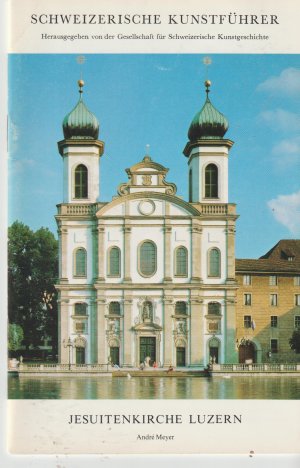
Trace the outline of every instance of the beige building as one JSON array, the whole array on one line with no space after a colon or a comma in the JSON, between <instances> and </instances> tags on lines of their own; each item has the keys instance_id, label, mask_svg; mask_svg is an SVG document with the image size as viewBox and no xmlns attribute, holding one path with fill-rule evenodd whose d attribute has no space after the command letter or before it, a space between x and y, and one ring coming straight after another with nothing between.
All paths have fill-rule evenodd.
<instances>
[{"instance_id":1,"label":"beige building","mask_svg":"<svg viewBox=\"0 0 300 468\"><path fill-rule=\"evenodd\" d=\"M300 329L300 240L281 240L272 249L259 259L236 259L236 276L238 284L236 311L236 319L237 331L236 340L239 357L239 363L251 358L254 362L287 362L300 360L300 356L290 349L289 341L295 329Z\"/></svg>"},{"instance_id":2,"label":"beige building","mask_svg":"<svg viewBox=\"0 0 300 468\"><path fill-rule=\"evenodd\" d=\"M136 367L143 362L152 366L154 362L163 367L171 365L202 368L210 362L237 362L235 339L235 308L236 292L235 269L235 205L228 202L228 156L233 142L224 137L228 127L227 119L214 108L208 96L210 83L206 82L206 99L202 108L195 116L190 126L184 154L187 159L186 177L189 185L189 201L177 197L175 184L167 181L168 169L153 160L148 154L126 171L128 180L116 189L116 194L111 201L103 201L100 194L100 158L104 153L104 143L98 139L99 133L98 120L87 108L82 98L83 82L79 81L80 98L76 106L65 118L63 124L64 139L57 144L63 161L64 196L56 217L59 233L60 266L59 293L59 358L62 363L90 364L111 362L120 366Z\"/></svg>"}]
</instances>

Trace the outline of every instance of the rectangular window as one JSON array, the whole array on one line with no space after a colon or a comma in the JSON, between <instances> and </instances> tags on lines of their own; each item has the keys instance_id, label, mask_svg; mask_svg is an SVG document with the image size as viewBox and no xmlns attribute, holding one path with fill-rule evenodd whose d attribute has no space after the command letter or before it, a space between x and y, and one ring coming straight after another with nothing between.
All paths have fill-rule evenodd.
<instances>
[{"instance_id":1,"label":"rectangular window","mask_svg":"<svg viewBox=\"0 0 300 468\"><path fill-rule=\"evenodd\" d=\"M296 286L300 286L300 276L295 276L294 279L294 285Z\"/></svg>"},{"instance_id":2,"label":"rectangular window","mask_svg":"<svg viewBox=\"0 0 300 468\"><path fill-rule=\"evenodd\" d=\"M276 275L271 275L269 278L269 285L272 286L276 286L278 284L277 277Z\"/></svg>"},{"instance_id":3,"label":"rectangular window","mask_svg":"<svg viewBox=\"0 0 300 468\"><path fill-rule=\"evenodd\" d=\"M243 278L243 284L249 286L247 285L251 285L251 275L244 275Z\"/></svg>"},{"instance_id":4,"label":"rectangular window","mask_svg":"<svg viewBox=\"0 0 300 468\"><path fill-rule=\"evenodd\" d=\"M278 353L278 340L276 339L271 339L271 353L275 353L274 354Z\"/></svg>"},{"instance_id":5,"label":"rectangular window","mask_svg":"<svg viewBox=\"0 0 300 468\"><path fill-rule=\"evenodd\" d=\"M273 306L277 306L278 304L278 295L276 294L270 294L270 305Z\"/></svg>"},{"instance_id":6,"label":"rectangular window","mask_svg":"<svg viewBox=\"0 0 300 468\"><path fill-rule=\"evenodd\" d=\"M276 316L271 316L271 327L273 328L277 328L278 324L278 317Z\"/></svg>"},{"instance_id":7,"label":"rectangular window","mask_svg":"<svg viewBox=\"0 0 300 468\"><path fill-rule=\"evenodd\" d=\"M300 316L295 316L295 322L294 324L296 329L300 329Z\"/></svg>"},{"instance_id":8,"label":"rectangular window","mask_svg":"<svg viewBox=\"0 0 300 468\"><path fill-rule=\"evenodd\" d=\"M250 315L245 315L244 318L244 328L251 328L252 324L252 320Z\"/></svg>"},{"instance_id":9,"label":"rectangular window","mask_svg":"<svg viewBox=\"0 0 300 468\"><path fill-rule=\"evenodd\" d=\"M300 306L300 294L296 294L295 297L295 304L296 306Z\"/></svg>"},{"instance_id":10,"label":"rectangular window","mask_svg":"<svg viewBox=\"0 0 300 468\"><path fill-rule=\"evenodd\" d=\"M253 303L252 302L251 294L244 294L244 305L249 306Z\"/></svg>"}]
</instances>

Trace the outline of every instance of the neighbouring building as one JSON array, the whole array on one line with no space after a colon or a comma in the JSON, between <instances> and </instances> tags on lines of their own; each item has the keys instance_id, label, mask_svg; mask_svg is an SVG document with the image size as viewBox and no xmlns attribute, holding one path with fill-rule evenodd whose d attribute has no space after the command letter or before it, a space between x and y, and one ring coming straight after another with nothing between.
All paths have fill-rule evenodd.
<instances>
[{"instance_id":1,"label":"neighbouring building","mask_svg":"<svg viewBox=\"0 0 300 468\"><path fill-rule=\"evenodd\" d=\"M258 259L236 259L236 276L238 284L236 310L237 338L237 347L239 351L239 361L244 362L248 359L258 362L290 362L300 360L300 356L290 349L289 341L294 330L300 330L300 240L281 240L268 252Z\"/></svg>"},{"instance_id":2,"label":"neighbouring building","mask_svg":"<svg viewBox=\"0 0 300 468\"><path fill-rule=\"evenodd\" d=\"M185 201L176 195L176 185L166 180L168 169L156 162L147 154L126 170L128 180L120 184L112 201L103 201L100 194L100 158L104 152L104 144L99 138L99 126L97 118L88 110L82 98L83 81L79 81L80 98L76 106L63 120L64 139L57 144L63 163L64 194L56 218L58 224L60 252L60 277L57 286L59 293L59 358L61 363L106 363L110 361L121 366L138 366L143 360L151 364L202 367L211 362L237 362L235 303L237 287L235 277L235 238L236 206L228 202L228 159L232 141L224 137L228 127L228 121L212 104L209 98L210 82L206 82L206 99L202 108L193 119L188 132L188 141L184 150L187 161L187 175L190 201Z\"/></svg>"}]
</instances>

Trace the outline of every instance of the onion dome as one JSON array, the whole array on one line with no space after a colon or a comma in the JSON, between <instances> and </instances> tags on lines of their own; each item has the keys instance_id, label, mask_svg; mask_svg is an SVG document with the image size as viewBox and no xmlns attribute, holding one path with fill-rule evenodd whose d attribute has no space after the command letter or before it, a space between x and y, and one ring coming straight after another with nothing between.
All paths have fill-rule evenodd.
<instances>
[{"instance_id":1,"label":"onion dome","mask_svg":"<svg viewBox=\"0 0 300 468\"><path fill-rule=\"evenodd\" d=\"M84 81L79 79L78 83L80 96L79 100L77 104L71 112L67 114L63 121L63 131L65 139L90 139L97 140L99 133L99 123L95 115L89 111L82 98L82 88L84 85Z\"/></svg>"},{"instance_id":2,"label":"onion dome","mask_svg":"<svg viewBox=\"0 0 300 468\"><path fill-rule=\"evenodd\" d=\"M229 125L227 120L224 115L217 110L212 104L208 96L209 91L210 92L209 88L211 85L211 81L205 81L206 91L207 95L206 100L202 108L195 116L190 126L188 133L188 137L191 142L200 139L222 139L228 129Z\"/></svg>"}]
</instances>

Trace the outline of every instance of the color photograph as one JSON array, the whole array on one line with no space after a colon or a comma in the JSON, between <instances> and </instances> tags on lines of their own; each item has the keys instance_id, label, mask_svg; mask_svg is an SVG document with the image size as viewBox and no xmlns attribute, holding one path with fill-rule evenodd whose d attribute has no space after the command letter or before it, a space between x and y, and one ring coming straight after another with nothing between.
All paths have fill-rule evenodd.
<instances>
[{"instance_id":1,"label":"color photograph","mask_svg":"<svg viewBox=\"0 0 300 468\"><path fill-rule=\"evenodd\" d=\"M300 136L300 55L211 54L9 54L8 59L9 209L8 252L8 399L38 399L129 399L299 400L300 368Z\"/></svg>"}]
</instances>

